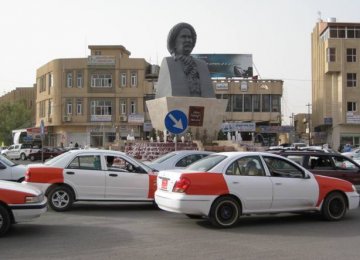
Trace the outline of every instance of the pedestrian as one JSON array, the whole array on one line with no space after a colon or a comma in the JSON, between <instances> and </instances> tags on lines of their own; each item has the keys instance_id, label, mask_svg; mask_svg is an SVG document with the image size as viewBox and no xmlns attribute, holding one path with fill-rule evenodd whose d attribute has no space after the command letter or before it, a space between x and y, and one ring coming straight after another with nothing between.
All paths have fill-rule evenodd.
<instances>
[{"instance_id":1,"label":"pedestrian","mask_svg":"<svg viewBox=\"0 0 360 260\"><path fill-rule=\"evenodd\" d=\"M75 148L79 148L79 145L76 141L75 146Z\"/></svg>"}]
</instances>

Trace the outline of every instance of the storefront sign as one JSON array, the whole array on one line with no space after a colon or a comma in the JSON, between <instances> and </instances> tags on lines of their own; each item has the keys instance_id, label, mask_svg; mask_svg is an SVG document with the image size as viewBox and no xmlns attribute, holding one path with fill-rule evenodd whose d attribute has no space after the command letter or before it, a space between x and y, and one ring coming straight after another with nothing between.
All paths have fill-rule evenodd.
<instances>
[{"instance_id":1,"label":"storefront sign","mask_svg":"<svg viewBox=\"0 0 360 260\"><path fill-rule=\"evenodd\" d=\"M144 122L144 115L140 114L132 114L128 115L128 123L141 124L145 123Z\"/></svg>"},{"instance_id":2,"label":"storefront sign","mask_svg":"<svg viewBox=\"0 0 360 260\"><path fill-rule=\"evenodd\" d=\"M222 124L222 131L225 132L231 132L235 131L244 132L255 132L256 128L256 126L255 122L227 122Z\"/></svg>"},{"instance_id":3,"label":"storefront sign","mask_svg":"<svg viewBox=\"0 0 360 260\"><path fill-rule=\"evenodd\" d=\"M188 119L189 121L189 126L203 126L204 111L204 107L196 106L190 106L189 109Z\"/></svg>"},{"instance_id":4,"label":"storefront sign","mask_svg":"<svg viewBox=\"0 0 360 260\"><path fill-rule=\"evenodd\" d=\"M88 56L88 65L115 65L115 57L113 56L108 56L94 55L92 56Z\"/></svg>"}]
</instances>

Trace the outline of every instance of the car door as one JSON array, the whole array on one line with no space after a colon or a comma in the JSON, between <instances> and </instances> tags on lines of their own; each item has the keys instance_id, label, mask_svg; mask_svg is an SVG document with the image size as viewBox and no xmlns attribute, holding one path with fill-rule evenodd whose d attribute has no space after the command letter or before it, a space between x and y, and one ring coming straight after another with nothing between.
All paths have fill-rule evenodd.
<instances>
[{"instance_id":1,"label":"car door","mask_svg":"<svg viewBox=\"0 0 360 260\"><path fill-rule=\"evenodd\" d=\"M7 153L6 151L6 156L11 159L15 159L15 153L16 153L15 151L16 145L12 145L10 146L9 147Z\"/></svg>"},{"instance_id":2,"label":"car door","mask_svg":"<svg viewBox=\"0 0 360 260\"><path fill-rule=\"evenodd\" d=\"M344 179L355 185L359 191L360 185L360 169L359 165L347 158L343 156L332 156L336 168L334 171L338 172L339 179L340 178Z\"/></svg>"},{"instance_id":3,"label":"car door","mask_svg":"<svg viewBox=\"0 0 360 260\"><path fill-rule=\"evenodd\" d=\"M106 171L102 169L104 162L103 162L100 154L82 154L75 157L64 170L64 182L70 184L75 190L78 199L104 200L105 196L105 181Z\"/></svg>"},{"instance_id":4,"label":"car door","mask_svg":"<svg viewBox=\"0 0 360 260\"><path fill-rule=\"evenodd\" d=\"M307 209L315 207L319 194L319 188L314 176L306 172L303 168L298 167L296 163L285 159L271 156L263 156L267 168L271 175L270 179L273 186L273 202L271 207L273 211L282 210L296 210Z\"/></svg>"},{"instance_id":5,"label":"car door","mask_svg":"<svg viewBox=\"0 0 360 260\"><path fill-rule=\"evenodd\" d=\"M245 157L240 157L233 161L231 163L226 169L224 177L231 193L239 197L242 203L244 212L249 211L260 211L270 209L272 202L273 187L269 176L266 176L261 160L259 156L247 156ZM253 162L256 165L255 174L253 170L250 173L249 165Z\"/></svg>"},{"instance_id":6,"label":"car door","mask_svg":"<svg viewBox=\"0 0 360 260\"><path fill-rule=\"evenodd\" d=\"M7 165L1 161L0 162L0 180L12 180L11 168Z\"/></svg>"},{"instance_id":7,"label":"car door","mask_svg":"<svg viewBox=\"0 0 360 260\"><path fill-rule=\"evenodd\" d=\"M107 163L106 180L106 199L123 200L148 200L149 188L149 176L145 170L138 166L128 158L125 158L125 156L115 155L108 155L104 157Z\"/></svg>"}]
</instances>

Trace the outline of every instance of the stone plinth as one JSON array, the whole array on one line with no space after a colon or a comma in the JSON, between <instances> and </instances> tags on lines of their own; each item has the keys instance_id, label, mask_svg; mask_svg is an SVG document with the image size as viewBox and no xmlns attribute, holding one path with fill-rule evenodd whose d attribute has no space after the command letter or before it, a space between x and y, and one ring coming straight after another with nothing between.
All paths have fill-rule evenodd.
<instances>
[{"instance_id":1,"label":"stone plinth","mask_svg":"<svg viewBox=\"0 0 360 260\"><path fill-rule=\"evenodd\" d=\"M228 101L223 99L196 97L186 97L173 96L169 97L164 97L146 101L146 102L153 127L157 130L163 131L166 129L164 120L169 111L179 110L187 115L189 123L188 130L182 133L181 135L186 133L190 128L193 138L205 141L210 141L217 140L217 135L223 121L225 114L227 103Z\"/></svg>"}]
</instances>

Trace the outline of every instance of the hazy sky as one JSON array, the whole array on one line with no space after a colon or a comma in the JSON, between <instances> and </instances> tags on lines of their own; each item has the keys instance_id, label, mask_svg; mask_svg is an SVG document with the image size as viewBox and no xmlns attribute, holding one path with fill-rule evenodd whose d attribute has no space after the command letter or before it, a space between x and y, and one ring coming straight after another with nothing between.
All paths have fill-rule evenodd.
<instances>
[{"instance_id":1,"label":"hazy sky","mask_svg":"<svg viewBox=\"0 0 360 260\"><path fill-rule=\"evenodd\" d=\"M163 57L169 55L166 48L166 38L171 27L179 22L187 22L193 25L198 35L197 44L192 53L230 53L253 54L254 74L258 74L263 79L279 79L284 80L283 102L282 107L283 121L288 124L291 113L307 113L308 108L305 104L311 103L311 33L320 15L323 20L333 16L340 22L360 22L360 0L354 0L219 0L96 0L13 0L1 2L0 26L2 33L0 44L1 53L0 66L0 95L19 87L31 87L35 82L37 68L54 59L63 58L81 58L89 55L88 45L124 45L131 53L131 57L143 58L154 64L160 64Z\"/></svg>"}]
</instances>

